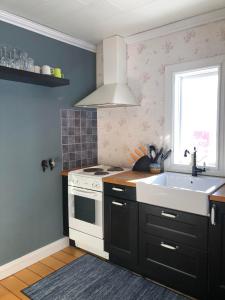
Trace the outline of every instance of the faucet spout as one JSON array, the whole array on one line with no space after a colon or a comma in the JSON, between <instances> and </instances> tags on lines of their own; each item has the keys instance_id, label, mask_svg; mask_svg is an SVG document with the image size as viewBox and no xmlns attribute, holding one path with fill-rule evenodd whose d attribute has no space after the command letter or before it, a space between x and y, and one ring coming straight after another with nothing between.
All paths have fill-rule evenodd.
<instances>
[{"instance_id":1,"label":"faucet spout","mask_svg":"<svg viewBox=\"0 0 225 300\"><path fill-rule=\"evenodd\" d=\"M192 155L193 155L193 159L192 172L192 176L197 177L198 175L198 173L206 172L206 169L204 165L204 168L201 168L197 167L197 151L196 147L194 147L194 151ZM184 157L186 157L188 156L186 155L191 153L186 149L184 153Z\"/></svg>"}]
</instances>

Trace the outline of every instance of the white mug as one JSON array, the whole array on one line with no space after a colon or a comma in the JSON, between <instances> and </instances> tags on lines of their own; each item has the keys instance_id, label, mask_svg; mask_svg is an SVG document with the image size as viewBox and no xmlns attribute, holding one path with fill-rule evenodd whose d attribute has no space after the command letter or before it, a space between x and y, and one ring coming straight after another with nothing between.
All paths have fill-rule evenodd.
<instances>
[{"instance_id":1,"label":"white mug","mask_svg":"<svg viewBox=\"0 0 225 300\"><path fill-rule=\"evenodd\" d=\"M52 68L51 67L47 65L43 65L41 69L41 73L44 74L48 75L52 75Z\"/></svg>"},{"instance_id":2,"label":"white mug","mask_svg":"<svg viewBox=\"0 0 225 300\"><path fill-rule=\"evenodd\" d=\"M36 65L34 67L34 72L36 73L40 73L41 71L41 70L40 66Z\"/></svg>"}]
</instances>

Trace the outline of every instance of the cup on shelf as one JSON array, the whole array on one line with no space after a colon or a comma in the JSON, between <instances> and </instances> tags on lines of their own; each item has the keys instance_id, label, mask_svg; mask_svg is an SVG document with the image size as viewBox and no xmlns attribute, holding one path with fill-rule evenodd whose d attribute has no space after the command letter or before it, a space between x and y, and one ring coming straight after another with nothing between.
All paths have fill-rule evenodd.
<instances>
[{"instance_id":1,"label":"cup on shelf","mask_svg":"<svg viewBox=\"0 0 225 300\"><path fill-rule=\"evenodd\" d=\"M53 75L54 69L51 67L47 65L43 65L41 69L41 73L47 75Z\"/></svg>"},{"instance_id":2,"label":"cup on shelf","mask_svg":"<svg viewBox=\"0 0 225 300\"><path fill-rule=\"evenodd\" d=\"M27 70L31 72L34 72L34 60L32 58L28 58L27 66Z\"/></svg>"},{"instance_id":3,"label":"cup on shelf","mask_svg":"<svg viewBox=\"0 0 225 300\"><path fill-rule=\"evenodd\" d=\"M37 73L41 73L41 67L37 65L35 65L34 68L34 72Z\"/></svg>"},{"instance_id":4,"label":"cup on shelf","mask_svg":"<svg viewBox=\"0 0 225 300\"><path fill-rule=\"evenodd\" d=\"M62 78L62 72L60 68L54 68L53 73L54 77L61 78Z\"/></svg>"}]
</instances>

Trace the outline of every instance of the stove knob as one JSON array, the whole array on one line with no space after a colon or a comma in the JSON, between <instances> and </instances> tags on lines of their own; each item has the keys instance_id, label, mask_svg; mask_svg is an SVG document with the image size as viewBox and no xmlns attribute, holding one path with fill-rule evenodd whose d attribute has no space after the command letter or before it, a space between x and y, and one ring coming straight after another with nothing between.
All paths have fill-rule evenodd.
<instances>
[{"instance_id":1,"label":"stove knob","mask_svg":"<svg viewBox=\"0 0 225 300\"><path fill-rule=\"evenodd\" d=\"M100 186L99 182L96 182L92 184L92 187L96 189L100 188Z\"/></svg>"}]
</instances>

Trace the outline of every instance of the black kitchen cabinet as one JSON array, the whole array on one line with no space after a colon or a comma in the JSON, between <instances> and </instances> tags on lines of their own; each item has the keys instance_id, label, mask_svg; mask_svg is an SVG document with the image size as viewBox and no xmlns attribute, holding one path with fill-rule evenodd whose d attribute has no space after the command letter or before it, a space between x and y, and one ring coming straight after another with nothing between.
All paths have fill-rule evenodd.
<instances>
[{"instance_id":1,"label":"black kitchen cabinet","mask_svg":"<svg viewBox=\"0 0 225 300\"><path fill-rule=\"evenodd\" d=\"M104 247L105 251L109 252L109 257L110 261L131 269L135 269L137 265L137 260L138 256L137 252L138 242L138 205L136 201L136 190L135 188L116 185L105 183L104 187Z\"/></svg>"},{"instance_id":2,"label":"black kitchen cabinet","mask_svg":"<svg viewBox=\"0 0 225 300\"><path fill-rule=\"evenodd\" d=\"M225 203L212 201L210 205L211 207L211 212L210 219L211 217L209 228L209 279L210 293L211 299L218 300L225 300Z\"/></svg>"},{"instance_id":3,"label":"black kitchen cabinet","mask_svg":"<svg viewBox=\"0 0 225 300\"><path fill-rule=\"evenodd\" d=\"M206 217L160 207L141 203L139 205L139 255L140 269L142 274L169 287L173 288L182 292L200 299L207 299L207 238L208 218Z\"/></svg>"},{"instance_id":4,"label":"black kitchen cabinet","mask_svg":"<svg viewBox=\"0 0 225 300\"><path fill-rule=\"evenodd\" d=\"M62 176L62 196L63 204L62 202L63 208L63 233L65 236L69 236L69 232L68 215L68 176Z\"/></svg>"}]
</instances>

